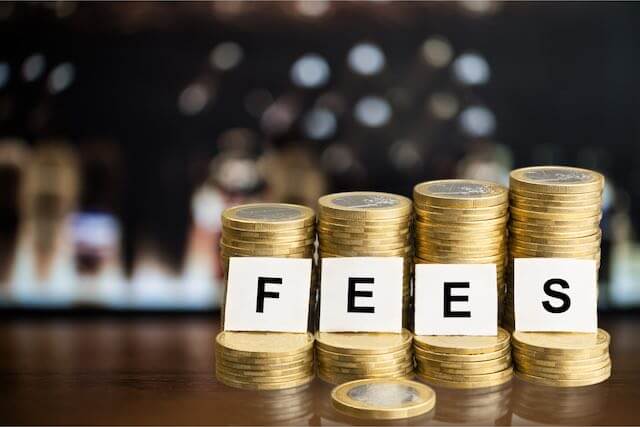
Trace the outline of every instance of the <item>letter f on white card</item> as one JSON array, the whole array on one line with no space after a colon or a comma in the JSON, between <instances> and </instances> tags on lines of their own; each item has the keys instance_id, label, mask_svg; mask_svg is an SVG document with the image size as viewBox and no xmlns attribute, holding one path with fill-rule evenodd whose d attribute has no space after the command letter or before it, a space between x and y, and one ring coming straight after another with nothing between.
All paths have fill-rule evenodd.
<instances>
[{"instance_id":1,"label":"letter f on white card","mask_svg":"<svg viewBox=\"0 0 640 427\"><path fill-rule=\"evenodd\" d=\"M224 330L238 331L307 332L311 273L311 259L278 258L264 257L231 257L229 263L225 311Z\"/></svg>"},{"instance_id":2,"label":"letter f on white card","mask_svg":"<svg viewBox=\"0 0 640 427\"><path fill-rule=\"evenodd\" d=\"M595 260L548 258L516 258L514 262L514 305L515 329L521 331L554 332L588 332L595 333L597 329L597 273Z\"/></svg>"},{"instance_id":3,"label":"letter f on white card","mask_svg":"<svg viewBox=\"0 0 640 427\"><path fill-rule=\"evenodd\" d=\"M497 335L497 297L496 268L495 264L415 264L415 335Z\"/></svg>"}]
</instances>

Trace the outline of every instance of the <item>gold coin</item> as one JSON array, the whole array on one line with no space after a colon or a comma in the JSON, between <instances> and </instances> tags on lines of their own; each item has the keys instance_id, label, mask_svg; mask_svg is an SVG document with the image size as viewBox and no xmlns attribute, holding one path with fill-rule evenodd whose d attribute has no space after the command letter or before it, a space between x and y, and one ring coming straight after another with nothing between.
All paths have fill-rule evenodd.
<instances>
[{"instance_id":1,"label":"gold coin","mask_svg":"<svg viewBox=\"0 0 640 427\"><path fill-rule=\"evenodd\" d=\"M436 378L417 372L416 376L420 379L428 383L444 387L461 389L482 388L494 387L505 383L511 381L513 374L513 369L506 369L504 376L495 379L480 381L453 381Z\"/></svg>"},{"instance_id":2,"label":"gold coin","mask_svg":"<svg viewBox=\"0 0 640 427\"><path fill-rule=\"evenodd\" d=\"M244 378L248 380L255 380L258 382L262 382L277 381L283 379L294 379L300 376L309 375L313 370L313 364L309 363L305 366L285 369L257 370L231 368L218 362L215 369L230 378Z\"/></svg>"},{"instance_id":3,"label":"gold coin","mask_svg":"<svg viewBox=\"0 0 640 427\"><path fill-rule=\"evenodd\" d=\"M604 184L604 177L600 174L590 170L578 168L562 166L537 166L518 169L511 171L510 176L510 187L519 190L557 194L564 194L585 193L602 191Z\"/></svg>"},{"instance_id":4,"label":"gold coin","mask_svg":"<svg viewBox=\"0 0 640 427\"><path fill-rule=\"evenodd\" d=\"M531 351L543 352L550 354L575 354L581 351L594 351L608 348L610 341L610 337L608 333L601 328L595 333L532 332L524 332L518 331L513 333L513 345Z\"/></svg>"},{"instance_id":5,"label":"gold coin","mask_svg":"<svg viewBox=\"0 0 640 427\"><path fill-rule=\"evenodd\" d=\"M313 374L310 376L295 380L282 382L264 383L258 383L242 381L237 381L221 375L217 376L218 381L228 386L248 390L278 390L298 387L310 383L314 378Z\"/></svg>"},{"instance_id":6,"label":"gold coin","mask_svg":"<svg viewBox=\"0 0 640 427\"><path fill-rule=\"evenodd\" d=\"M539 198L532 198L523 196L511 191L509 205L519 207L531 207L534 209L542 207L569 209L579 208L582 206L602 206L602 195L598 193L594 195L591 199L582 198L578 200L556 200L546 197L548 195L540 193L538 194Z\"/></svg>"},{"instance_id":7,"label":"gold coin","mask_svg":"<svg viewBox=\"0 0 640 427\"><path fill-rule=\"evenodd\" d=\"M545 245L511 240L510 248L514 251L521 250L526 252L530 252L562 254L590 254L598 252L600 249L600 242L596 242L588 244L584 244L580 245L578 244L570 246L552 245Z\"/></svg>"},{"instance_id":8,"label":"gold coin","mask_svg":"<svg viewBox=\"0 0 640 427\"><path fill-rule=\"evenodd\" d=\"M338 365L322 363L322 362L318 364L318 368L326 372L337 374L358 375L366 377L370 377L373 375L390 375L399 372L404 372L410 369L413 369L413 360L408 360L403 363L396 365L388 365L390 366L372 368L368 367L359 367L355 368L349 367L345 367Z\"/></svg>"},{"instance_id":9,"label":"gold coin","mask_svg":"<svg viewBox=\"0 0 640 427\"><path fill-rule=\"evenodd\" d=\"M508 202L508 192L506 188L492 182L485 181L454 179L447 180L438 180L425 182L415 185L413 192L413 197L416 205L420 207L432 205L443 207L486 207L500 205Z\"/></svg>"},{"instance_id":10,"label":"gold coin","mask_svg":"<svg viewBox=\"0 0 640 427\"><path fill-rule=\"evenodd\" d=\"M413 356L407 353L403 358L393 359L371 362L373 361L361 361L356 358L351 362L337 360L333 358L326 358L318 354L318 362L319 366L330 369L336 368L343 369L374 371L392 369L398 369L398 367L404 366L413 362ZM359 356L363 358L368 356Z\"/></svg>"},{"instance_id":11,"label":"gold coin","mask_svg":"<svg viewBox=\"0 0 640 427\"><path fill-rule=\"evenodd\" d=\"M540 205L525 203L515 200L509 205L513 208L516 208L523 211L562 215L571 215L577 212L591 212L592 216L601 212L602 208L601 204L591 204L587 205L583 204L574 206L565 207L561 207L553 205L547 205L540 201Z\"/></svg>"},{"instance_id":12,"label":"gold coin","mask_svg":"<svg viewBox=\"0 0 640 427\"><path fill-rule=\"evenodd\" d=\"M461 216L468 215L472 216L479 215L495 215L495 217L501 216L508 213L509 203L505 203L500 205L485 207L444 207L432 205L424 206L414 205L414 211L416 214L427 213L425 214L431 213L445 215Z\"/></svg>"},{"instance_id":13,"label":"gold coin","mask_svg":"<svg viewBox=\"0 0 640 427\"><path fill-rule=\"evenodd\" d=\"M283 365L297 363L306 363L313 360L313 352L311 348L305 351L288 356L277 356L257 357L252 355L250 356L238 356L234 354L228 354L224 348L224 347L219 346L216 350L216 358L223 359L225 362L256 366L256 369L267 369L271 366Z\"/></svg>"},{"instance_id":14,"label":"gold coin","mask_svg":"<svg viewBox=\"0 0 640 427\"><path fill-rule=\"evenodd\" d=\"M504 255L507 247L506 243L502 243L497 245L479 245L472 247L443 245L436 243L427 244L416 241L416 251L421 253L426 252L438 256L448 256L457 254L462 256L482 254L485 257Z\"/></svg>"},{"instance_id":15,"label":"gold coin","mask_svg":"<svg viewBox=\"0 0 640 427\"><path fill-rule=\"evenodd\" d=\"M331 393L332 402L335 409L348 415L366 419L405 419L424 414L432 410L436 402L436 394L430 387L413 381L393 379L366 379L346 383L335 387Z\"/></svg>"},{"instance_id":16,"label":"gold coin","mask_svg":"<svg viewBox=\"0 0 640 427\"><path fill-rule=\"evenodd\" d=\"M591 235L582 237L572 238L558 238L533 235L532 233L515 235L511 237L519 242L528 242L533 244L548 245L556 245L560 246L565 245L579 245L600 242L602 233L598 230L597 232Z\"/></svg>"},{"instance_id":17,"label":"gold coin","mask_svg":"<svg viewBox=\"0 0 640 427\"><path fill-rule=\"evenodd\" d=\"M300 254L305 254L309 257L313 255L315 247L311 245L305 247L286 249L277 249L273 250L267 249L246 249L228 246L221 241L220 248L222 254L226 256L244 256L261 257L259 256L268 257L276 257L280 256L285 257L289 255Z\"/></svg>"},{"instance_id":18,"label":"gold coin","mask_svg":"<svg viewBox=\"0 0 640 427\"><path fill-rule=\"evenodd\" d=\"M523 364L529 365L533 365L541 367L560 370L565 369L574 369L579 370L583 368L590 368L606 362L610 360L608 349L599 355L587 359L569 360L561 358L557 360L551 360L543 359L544 354L537 353L534 357L515 349L513 355L514 359Z\"/></svg>"},{"instance_id":19,"label":"gold coin","mask_svg":"<svg viewBox=\"0 0 640 427\"><path fill-rule=\"evenodd\" d=\"M313 357L309 357L297 361L286 363L271 363L267 364L241 363L228 360L223 356L216 355L216 363L223 367L236 371L267 371L276 370L301 369L313 364Z\"/></svg>"},{"instance_id":20,"label":"gold coin","mask_svg":"<svg viewBox=\"0 0 640 427\"><path fill-rule=\"evenodd\" d=\"M452 209L452 213L442 213L416 209L415 210L416 217L423 221L426 221L436 223L453 223L457 224L464 223L474 224L475 222L493 220L499 218L504 218L507 214L507 210L505 207L504 211L470 214L472 213L461 213L458 211Z\"/></svg>"},{"instance_id":21,"label":"gold coin","mask_svg":"<svg viewBox=\"0 0 640 427\"><path fill-rule=\"evenodd\" d=\"M412 339L412 335L408 330L404 329L399 333L360 333L338 332L316 332L317 347L337 353L369 355L382 354L396 352L406 348L411 345Z\"/></svg>"},{"instance_id":22,"label":"gold coin","mask_svg":"<svg viewBox=\"0 0 640 427\"><path fill-rule=\"evenodd\" d=\"M510 334L502 328L498 328L496 336L436 336L418 335L414 337L414 343L416 347L439 353L468 354L478 354L494 352L500 350L509 344Z\"/></svg>"},{"instance_id":23,"label":"gold coin","mask_svg":"<svg viewBox=\"0 0 640 427\"><path fill-rule=\"evenodd\" d=\"M513 347L513 352L519 356L525 356L542 360L555 361L575 361L590 360L594 358L600 357L604 354L608 354L608 347L604 348L599 348L591 350L573 350L575 351L561 353L544 351L531 351L515 345Z\"/></svg>"},{"instance_id":24,"label":"gold coin","mask_svg":"<svg viewBox=\"0 0 640 427\"><path fill-rule=\"evenodd\" d=\"M515 258L558 258L581 259L595 259L600 257L600 251L595 250L584 252L575 252L571 253L555 251L530 251L512 247L510 250L510 254Z\"/></svg>"},{"instance_id":25,"label":"gold coin","mask_svg":"<svg viewBox=\"0 0 640 427\"><path fill-rule=\"evenodd\" d=\"M412 209L412 204L411 200L405 197L389 193L373 192L349 192L345 193L338 193L322 196L318 201L320 211L323 216L331 216L336 218L373 220L395 218L401 217L409 215Z\"/></svg>"},{"instance_id":26,"label":"gold coin","mask_svg":"<svg viewBox=\"0 0 640 427\"><path fill-rule=\"evenodd\" d=\"M320 246L321 248L336 252L336 251L351 250L355 251L362 250L386 251L391 250L405 249L411 244L406 241L398 241L390 243L366 244L362 245L354 241L353 244L343 244L330 239L325 238L320 240Z\"/></svg>"},{"instance_id":27,"label":"gold coin","mask_svg":"<svg viewBox=\"0 0 640 427\"><path fill-rule=\"evenodd\" d=\"M540 220L556 221L599 220L601 216L602 212L600 208L594 210L582 209L577 209L562 213L537 211L520 209L514 206L510 206L510 216L516 219L520 219L526 221L542 221Z\"/></svg>"},{"instance_id":28,"label":"gold coin","mask_svg":"<svg viewBox=\"0 0 640 427\"><path fill-rule=\"evenodd\" d=\"M343 219L324 216L320 216L318 220L317 227L332 230L344 231L344 229L364 229L370 231L384 232L385 231L401 230L409 227L412 221L412 216L408 215L399 218L379 220L369 220Z\"/></svg>"},{"instance_id":29,"label":"gold coin","mask_svg":"<svg viewBox=\"0 0 640 427\"><path fill-rule=\"evenodd\" d=\"M365 364L374 363L385 363L389 361L403 360L412 356L411 346L392 352L375 354L370 355L364 354L355 354L336 352L328 350L318 346L316 346L316 352L319 358L322 358L326 360L333 360L337 362L354 363L361 363Z\"/></svg>"},{"instance_id":30,"label":"gold coin","mask_svg":"<svg viewBox=\"0 0 640 427\"><path fill-rule=\"evenodd\" d=\"M419 364L435 368L445 369L466 370L470 370L478 368L493 367L507 363L511 363L511 356L510 352L508 352L496 358L488 360L472 361L460 361L438 360L434 360L420 356L419 354L416 354L416 359Z\"/></svg>"},{"instance_id":31,"label":"gold coin","mask_svg":"<svg viewBox=\"0 0 640 427\"><path fill-rule=\"evenodd\" d=\"M231 239L223 237L220 242L228 247L251 250L255 249L260 250L275 250L294 249L305 248L314 244L316 238L290 242L283 242L279 243L270 241L254 242L249 242Z\"/></svg>"},{"instance_id":32,"label":"gold coin","mask_svg":"<svg viewBox=\"0 0 640 427\"><path fill-rule=\"evenodd\" d=\"M218 375L234 381L260 383L288 382L308 377L314 373L313 366L311 365L305 369L296 371L288 374L269 376L256 376L249 372L236 372L226 369L220 366L216 366L216 374Z\"/></svg>"},{"instance_id":33,"label":"gold coin","mask_svg":"<svg viewBox=\"0 0 640 427\"><path fill-rule=\"evenodd\" d=\"M599 226L579 229L561 229L545 227L535 227L531 226L527 228L523 228L519 225L510 224L509 228L508 228L511 239L518 239L522 236L538 236L553 239L564 239L581 238L592 235L600 231Z\"/></svg>"},{"instance_id":34,"label":"gold coin","mask_svg":"<svg viewBox=\"0 0 640 427\"><path fill-rule=\"evenodd\" d=\"M225 349L223 353L240 357L285 357L290 356L307 351L313 348L314 338L312 334L308 333L292 333L248 332L240 332L222 331L216 336L216 344Z\"/></svg>"},{"instance_id":35,"label":"gold coin","mask_svg":"<svg viewBox=\"0 0 640 427\"><path fill-rule=\"evenodd\" d=\"M602 199L603 190L593 192L581 193L568 193L564 194L560 193L554 194L535 191L530 191L514 188L510 188L509 192L510 194L510 198L520 198L547 201L551 203L562 203L566 202L575 203L579 203L579 202L588 204L596 203Z\"/></svg>"},{"instance_id":36,"label":"gold coin","mask_svg":"<svg viewBox=\"0 0 640 427\"><path fill-rule=\"evenodd\" d=\"M337 239L354 239L358 240L365 239L388 239L392 238L397 239L408 239L411 237L410 228L405 228L407 229L381 232L370 232L360 233L349 231L348 232L322 229L318 230L319 234L325 235L325 236Z\"/></svg>"},{"instance_id":37,"label":"gold coin","mask_svg":"<svg viewBox=\"0 0 640 427\"><path fill-rule=\"evenodd\" d=\"M412 251L411 246L403 248L384 250L378 250L366 248L358 249L343 248L320 246L319 251L321 257L331 256L331 255L339 257L373 257L377 256L384 257L399 257L408 256Z\"/></svg>"},{"instance_id":38,"label":"gold coin","mask_svg":"<svg viewBox=\"0 0 640 427\"><path fill-rule=\"evenodd\" d=\"M287 231L288 230L275 232L265 231L258 231L256 232L232 229L232 228L223 227L222 232L223 237L228 237L232 239L244 241L297 241L315 237L315 226L310 226L304 228Z\"/></svg>"},{"instance_id":39,"label":"gold coin","mask_svg":"<svg viewBox=\"0 0 640 427\"><path fill-rule=\"evenodd\" d=\"M375 240L361 240L353 239L349 240L337 239L325 236L321 242L326 245L344 248L367 248L374 247L380 249L386 249L390 248L395 249L409 246L411 243L407 238L401 239Z\"/></svg>"},{"instance_id":40,"label":"gold coin","mask_svg":"<svg viewBox=\"0 0 640 427\"><path fill-rule=\"evenodd\" d=\"M512 366L510 358L508 361L505 361L491 365L480 366L469 368L459 369L453 368L449 368L433 365L426 363L418 363L418 372L425 372L428 374L432 372L443 373L441 374L456 376L465 376L469 375L473 376L480 375L486 375L500 372Z\"/></svg>"},{"instance_id":41,"label":"gold coin","mask_svg":"<svg viewBox=\"0 0 640 427\"><path fill-rule=\"evenodd\" d=\"M509 218L507 215L502 217L472 222L457 222L451 223L443 222L439 222L429 219L424 219L420 217L416 217L414 223L416 227L432 228L434 227L439 230L460 231L491 230L504 228Z\"/></svg>"},{"instance_id":42,"label":"gold coin","mask_svg":"<svg viewBox=\"0 0 640 427\"><path fill-rule=\"evenodd\" d=\"M436 370L427 369L424 365L418 365L417 373L429 376L431 378L452 381L462 381L475 382L496 380L512 374L508 373L513 370L510 364L504 369L496 372L481 374L451 374Z\"/></svg>"},{"instance_id":43,"label":"gold coin","mask_svg":"<svg viewBox=\"0 0 640 427\"><path fill-rule=\"evenodd\" d=\"M417 253L415 259L415 263L432 263L465 264L504 264L505 257L503 254L486 257L464 256L461 255L448 257L444 256L438 256L433 254Z\"/></svg>"},{"instance_id":44,"label":"gold coin","mask_svg":"<svg viewBox=\"0 0 640 427\"><path fill-rule=\"evenodd\" d=\"M278 203L255 203L242 205L226 209L222 215L223 226L240 230L258 231L262 230L266 231L287 230L301 228L313 225L315 221L315 214L313 210L307 207L298 205Z\"/></svg>"},{"instance_id":45,"label":"gold coin","mask_svg":"<svg viewBox=\"0 0 640 427\"><path fill-rule=\"evenodd\" d=\"M611 360L606 360L594 365L582 365L575 367L554 368L525 363L516 360L516 365L518 370L528 374L551 379L580 379L597 375L595 372L598 371L611 368Z\"/></svg>"},{"instance_id":46,"label":"gold coin","mask_svg":"<svg viewBox=\"0 0 640 427\"><path fill-rule=\"evenodd\" d=\"M399 369L396 371L377 374L379 373L355 374L343 373L326 370L319 366L318 373L319 378L331 383L342 383L354 380L368 378L398 378L405 377L413 372L413 366L405 369Z\"/></svg>"},{"instance_id":47,"label":"gold coin","mask_svg":"<svg viewBox=\"0 0 640 427\"><path fill-rule=\"evenodd\" d=\"M558 387L578 387L592 385L606 381L610 376L610 371L606 372L600 376L577 380L565 380L549 379L531 375L517 371L514 374L519 378L525 381L540 385Z\"/></svg>"}]
</instances>

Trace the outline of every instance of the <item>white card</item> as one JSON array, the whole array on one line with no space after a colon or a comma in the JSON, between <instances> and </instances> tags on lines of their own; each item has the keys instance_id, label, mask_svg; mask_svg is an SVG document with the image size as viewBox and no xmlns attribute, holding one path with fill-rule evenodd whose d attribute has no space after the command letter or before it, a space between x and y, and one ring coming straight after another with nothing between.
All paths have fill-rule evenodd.
<instances>
[{"instance_id":1,"label":"white card","mask_svg":"<svg viewBox=\"0 0 640 427\"><path fill-rule=\"evenodd\" d=\"M323 258L321 267L320 304L320 319L319 330L323 332L386 332L399 333L402 328L402 293L404 260L400 257L349 257L347 258Z\"/></svg>"},{"instance_id":2,"label":"white card","mask_svg":"<svg viewBox=\"0 0 640 427\"><path fill-rule=\"evenodd\" d=\"M497 335L497 293L496 270L495 264L415 264L415 308L414 327L416 335Z\"/></svg>"},{"instance_id":3,"label":"white card","mask_svg":"<svg viewBox=\"0 0 640 427\"><path fill-rule=\"evenodd\" d=\"M266 257L232 257L229 261L224 329L233 331L307 332L308 323L309 301L311 277L311 259L278 258Z\"/></svg>"},{"instance_id":4,"label":"white card","mask_svg":"<svg viewBox=\"0 0 640 427\"><path fill-rule=\"evenodd\" d=\"M514 260L514 310L516 330L525 331L568 332L597 332L597 273L595 260L562 259L558 258L519 258Z\"/></svg>"}]
</instances>

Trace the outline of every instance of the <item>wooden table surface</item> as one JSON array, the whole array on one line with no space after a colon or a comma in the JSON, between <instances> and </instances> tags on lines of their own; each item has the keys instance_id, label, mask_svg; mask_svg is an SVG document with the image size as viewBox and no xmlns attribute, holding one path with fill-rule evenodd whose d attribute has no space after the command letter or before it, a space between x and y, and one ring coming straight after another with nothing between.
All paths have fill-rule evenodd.
<instances>
[{"instance_id":1,"label":"wooden table surface","mask_svg":"<svg viewBox=\"0 0 640 427\"><path fill-rule=\"evenodd\" d=\"M215 315L198 317L174 316L32 316L3 314L0 318L0 424L91 424L230 425L283 424L311 425L360 424L364 422L338 415L332 408L329 396L331 387L318 380L305 389L294 392L249 392L232 389L218 383L213 376L214 352L213 341L219 327ZM515 379L507 386L492 390L462 391L436 389L438 402L435 409L425 416L390 424L446 424L467 423L497 425L546 423L555 424L640 424L640 317L629 315L601 316L601 325L612 334L613 377L604 384L584 388L558 389L530 385Z\"/></svg>"}]
</instances>

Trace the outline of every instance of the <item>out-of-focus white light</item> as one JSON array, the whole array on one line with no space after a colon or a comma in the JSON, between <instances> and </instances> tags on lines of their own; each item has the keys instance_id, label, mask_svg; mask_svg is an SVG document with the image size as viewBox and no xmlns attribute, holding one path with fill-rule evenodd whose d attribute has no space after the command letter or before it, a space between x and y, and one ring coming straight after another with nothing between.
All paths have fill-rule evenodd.
<instances>
[{"instance_id":1,"label":"out-of-focus white light","mask_svg":"<svg viewBox=\"0 0 640 427\"><path fill-rule=\"evenodd\" d=\"M210 94L206 86L200 83L193 83L186 87L179 96L178 103L178 107L182 114L189 115L194 115L200 113L205 107L209 101L210 97Z\"/></svg>"},{"instance_id":2,"label":"out-of-focus white light","mask_svg":"<svg viewBox=\"0 0 640 427\"><path fill-rule=\"evenodd\" d=\"M330 2L326 0L298 0L295 4L296 11L302 15L315 18L323 15L327 13L330 7Z\"/></svg>"},{"instance_id":3,"label":"out-of-focus white light","mask_svg":"<svg viewBox=\"0 0 640 427\"><path fill-rule=\"evenodd\" d=\"M112 247L118 243L120 232L119 225L116 219L110 214L102 213L87 212L85 213L78 213L73 216L72 221L73 237L76 244L86 246L90 248L105 247Z\"/></svg>"},{"instance_id":4,"label":"out-of-focus white light","mask_svg":"<svg viewBox=\"0 0 640 427\"><path fill-rule=\"evenodd\" d=\"M4 87L9 82L10 74L10 68L8 63L4 62L0 62L0 88Z\"/></svg>"},{"instance_id":5,"label":"out-of-focus white light","mask_svg":"<svg viewBox=\"0 0 640 427\"><path fill-rule=\"evenodd\" d=\"M22 66L22 74L24 79L29 82L33 81L40 77L44 71L45 67L45 59L44 55L38 53L32 55L25 59Z\"/></svg>"},{"instance_id":6,"label":"out-of-focus white light","mask_svg":"<svg viewBox=\"0 0 640 427\"><path fill-rule=\"evenodd\" d=\"M471 106L462 111L459 118L461 127L464 132L473 137L484 137L492 134L496 126L496 120L494 115L488 108L481 106Z\"/></svg>"},{"instance_id":7,"label":"out-of-focus white light","mask_svg":"<svg viewBox=\"0 0 640 427\"><path fill-rule=\"evenodd\" d=\"M388 123L391 117L392 113L391 107L385 99L377 96L366 96L358 101L355 107L355 118L362 124L369 127L378 127L383 126Z\"/></svg>"},{"instance_id":8,"label":"out-of-focus white light","mask_svg":"<svg viewBox=\"0 0 640 427\"><path fill-rule=\"evenodd\" d=\"M255 188L258 184L260 179L258 169L255 161L248 158L230 158L222 163L216 177L217 182L226 190L235 192Z\"/></svg>"},{"instance_id":9,"label":"out-of-focus white light","mask_svg":"<svg viewBox=\"0 0 640 427\"><path fill-rule=\"evenodd\" d=\"M461 55L454 61L453 68L454 75L459 82L469 85L478 85L488 83L490 76L490 69L486 60L480 55L476 53L465 53Z\"/></svg>"},{"instance_id":10,"label":"out-of-focus white light","mask_svg":"<svg viewBox=\"0 0 640 427\"><path fill-rule=\"evenodd\" d=\"M373 75L378 73L385 67L385 56L382 50L376 45L369 43L360 43L353 47L348 54L348 63L351 69L358 74L367 75Z\"/></svg>"},{"instance_id":11,"label":"out-of-focus white light","mask_svg":"<svg viewBox=\"0 0 640 427\"><path fill-rule=\"evenodd\" d=\"M263 131L267 134L272 135L283 134L289 130L298 116L297 108L291 100L287 98L280 98L270 105L265 111L261 118L260 124Z\"/></svg>"},{"instance_id":12,"label":"out-of-focus white light","mask_svg":"<svg viewBox=\"0 0 640 427\"><path fill-rule=\"evenodd\" d=\"M225 207L224 201L219 192L209 187L204 186L196 191L192 198L191 205L194 222L199 226L210 231L214 231L220 228L221 224L221 214Z\"/></svg>"},{"instance_id":13,"label":"out-of-focus white light","mask_svg":"<svg viewBox=\"0 0 640 427\"><path fill-rule=\"evenodd\" d=\"M399 170L404 171L410 171L419 168L422 164L422 155L416 143L408 140L398 140L391 145L389 149L389 156L393 165Z\"/></svg>"},{"instance_id":14,"label":"out-of-focus white light","mask_svg":"<svg viewBox=\"0 0 640 427\"><path fill-rule=\"evenodd\" d=\"M210 64L212 67L222 71L227 71L236 67L242 60L244 55L242 47L238 44L234 42L223 42L216 46L211 52L209 58Z\"/></svg>"},{"instance_id":15,"label":"out-of-focus white light","mask_svg":"<svg viewBox=\"0 0 640 427\"><path fill-rule=\"evenodd\" d=\"M351 150L346 145L338 143L328 146L321 155L321 163L323 168L328 172L335 175L344 174L353 166L354 162L353 156Z\"/></svg>"},{"instance_id":16,"label":"out-of-focus white light","mask_svg":"<svg viewBox=\"0 0 640 427\"><path fill-rule=\"evenodd\" d=\"M457 98L453 94L445 92L437 92L432 94L428 101L428 109L437 119L446 120L453 118L457 114L459 107L459 103Z\"/></svg>"},{"instance_id":17,"label":"out-of-focus white light","mask_svg":"<svg viewBox=\"0 0 640 427\"><path fill-rule=\"evenodd\" d=\"M48 84L49 90L53 93L58 93L63 91L69 87L72 83L74 79L75 75L75 67L69 62L60 64L53 69L50 74L48 80Z\"/></svg>"},{"instance_id":18,"label":"out-of-focus white light","mask_svg":"<svg viewBox=\"0 0 640 427\"><path fill-rule=\"evenodd\" d=\"M306 135L311 139L322 140L328 139L334 136L337 128L337 121L333 112L325 108L313 108L305 117L303 123L303 128Z\"/></svg>"},{"instance_id":19,"label":"out-of-focus white light","mask_svg":"<svg viewBox=\"0 0 640 427\"><path fill-rule=\"evenodd\" d=\"M320 55L311 53L303 56L294 63L291 69L291 78L294 83L299 86L309 88L317 88L323 86L328 82L330 75L330 69L326 60Z\"/></svg>"},{"instance_id":20,"label":"out-of-focus white light","mask_svg":"<svg viewBox=\"0 0 640 427\"><path fill-rule=\"evenodd\" d=\"M493 12L497 9L496 5L492 1L488 0L464 0L460 2L460 3L463 8L468 11L479 15L486 14Z\"/></svg>"},{"instance_id":21,"label":"out-of-focus white light","mask_svg":"<svg viewBox=\"0 0 640 427\"><path fill-rule=\"evenodd\" d=\"M426 40L423 44L421 49L424 60L430 65L436 68L442 68L446 66L451 62L453 55L453 49L448 40L440 36L433 36Z\"/></svg>"}]
</instances>

